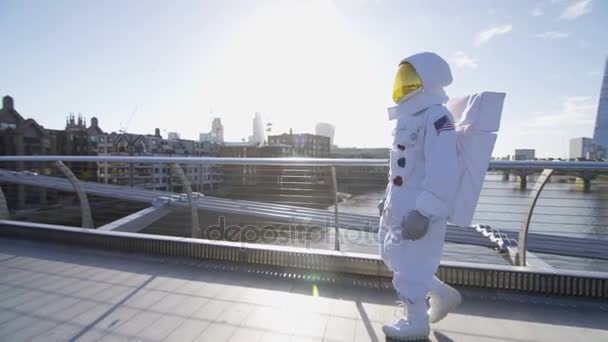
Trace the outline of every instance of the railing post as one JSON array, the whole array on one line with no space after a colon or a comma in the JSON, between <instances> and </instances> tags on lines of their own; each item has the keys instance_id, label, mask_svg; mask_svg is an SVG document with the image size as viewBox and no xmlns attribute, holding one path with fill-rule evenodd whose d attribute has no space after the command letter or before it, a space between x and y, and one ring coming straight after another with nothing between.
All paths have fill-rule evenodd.
<instances>
[{"instance_id":1,"label":"railing post","mask_svg":"<svg viewBox=\"0 0 608 342\"><path fill-rule=\"evenodd\" d=\"M338 206L339 202L336 171L335 166L331 166L330 170L331 174L333 190L334 202L334 214L335 236L335 243L334 250L339 251L340 250L339 231L339 210Z\"/></svg>"},{"instance_id":2,"label":"railing post","mask_svg":"<svg viewBox=\"0 0 608 342\"><path fill-rule=\"evenodd\" d=\"M530 203L519 233L518 243L516 255L511 254L510 256L516 265L521 266L526 266L527 238L530 224L535 207L539 197L544 187L553 173L554 169L544 169L543 171L537 180L531 194Z\"/></svg>"},{"instance_id":3,"label":"railing post","mask_svg":"<svg viewBox=\"0 0 608 342\"><path fill-rule=\"evenodd\" d=\"M84 228L94 228L94 226L90 207L86 193L82 188L78 179L68 167L61 161L57 161L55 164L60 171L65 175L71 184L79 199L81 210L81 226Z\"/></svg>"},{"instance_id":4,"label":"railing post","mask_svg":"<svg viewBox=\"0 0 608 342\"><path fill-rule=\"evenodd\" d=\"M129 186L132 187L134 186L134 170L133 163L129 163Z\"/></svg>"},{"instance_id":5,"label":"railing post","mask_svg":"<svg viewBox=\"0 0 608 342\"><path fill-rule=\"evenodd\" d=\"M519 175L520 181L520 190L526 190L527 188L527 177L528 175L524 172Z\"/></svg>"},{"instance_id":6,"label":"railing post","mask_svg":"<svg viewBox=\"0 0 608 342\"><path fill-rule=\"evenodd\" d=\"M156 191L156 185L155 181L156 177L156 166L159 164L153 164L152 167L152 181L151 179L152 187L152 191ZM161 167L159 167L159 172L161 172Z\"/></svg>"},{"instance_id":7,"label":"railing post","mask_svg":"<svg viewBox=\"0 0 608 342\"><path fill-rule=\"evenodd\" d=\"M194 204L192 193L191 183L187 178L183 170L179 164L174 163L170 166L176 173L182 183L182 184L187 195L188 200L191 210L191 237L196 238L200 238L201 236L200 224L199 223L198 208Z\"/></svg>"},{"instance_id":8,"label":"railing post","mask_svg":"<svg viewBox=\"0 0 608 342\"><path fill-rule=\"evenodd\" d=\"M4 220L9 218L9 213L7 204L6 199L3 192L1 186L0 189L0 219Z\"/></svg>"}]
</instances>

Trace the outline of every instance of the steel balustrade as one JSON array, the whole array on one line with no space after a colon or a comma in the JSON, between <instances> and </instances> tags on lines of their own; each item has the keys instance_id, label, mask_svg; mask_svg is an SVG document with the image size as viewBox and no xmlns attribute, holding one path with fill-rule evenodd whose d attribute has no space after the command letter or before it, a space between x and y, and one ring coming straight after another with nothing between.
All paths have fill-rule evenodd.
<instances>
[{"instance_id":1,"label":"steel balustrade","mask_svg":"<svg viewBox=\"0 0 608 342\"><path fill-rule=\"evenodd\" d=\"M0 156L0 163L13 161L30 162L52 162L56 161L71 162L98 162L121 163L163 163L225 165L270 165L319 166L388 166L388 159L326 158L247 158L213 157L177 157L143 156L92 156L38 155L36 156ZM608 171L608 162L598 162L582 161L578 162L562 161L515 161L491 160L488 169L497 170L514 170L519 169L536 170L540 172L545 169L553 169L557 171Z\"/></svg>"},{"instance_id":2,"label":"steel balustrade","mask_svg":"<svg viewBox=\"0 0 608 342\"><path fill-rule=\"evenodd\" d=\"M86 192L81 188L80 182L71 170L61 161L56 161L55 164L58 169L64 174L71 184L79 199L81 210L81 224L83 228L94 228L94 224L88 199Z\"/></svg>"},{"instance_id":3,"label":"steel balustrade","mask_svg":"<svg viewBox=\"0 0 608 342\"><path fill-rule=\"evenodd\" d=\"M526 266L527 242L530 224L535 207L541 193L554 171L553 169L545 169L539 178L531 195L530 204L526 216L519 233L518 245L517 252L514 257L515 264L521 266Z\"/></svg>"},{"instance_id":4,"label":"steel balustrade","mask_svg":"<svg viewBox=\"0 0 608 342\"><path fill-rule=\"evenodd\" d=\"M329 167L332 172L332 184L335 204L333 220L328 220L330 212L284 205L261 203L250 201L230 201L217 198L205 197L191 202L200 209L219 210L228 213L243 213L243 209L265 218L286 219L297 217L312 222L323 224L333 221L336 231L335 247L339 249L337 190L336 167L387 167L387 159L343 159L299 158L228 158L206 157L151 157L129 156L1 156L0 162L49 162L53 161L115 163L150 163L158 165L163 164L244 165L307 166L316 166ZM605 173L608 169L608 162L523 161L492 161L488 169L508 172L522 170L538 172L548 168L560 173L593 172ZM542 234L532 234L531 244L537 251L546 252L550 248L542 248L543 241L554 241L553 244L563 244L563 255L571 255L603 258L603 253L587 253L577 252L589 242L588 246L605 246L606 243L577 238L569 240ZM373 231L377 226L377 218L364 215L345 214L341 213L339 223L342 228ZM463 228L451 226L447 237L448 241L463 243L475 243L481 245L492 246L496 241L480 243L478 234L468 227ZM525 265L525 250L528 245L527 240L530 220L538 201L532 200L528 208L528 215L519 234L519 244L515 247L511 244L511 249L516 248L520 257L519 264ZM131 188L128 195L121 195L124 199L150 202L161 196L170 194L156 191L147 192L141 189ZM116 186L81 182L86 192L104 196L117 194ZM45 176L28 176L33 179L27 180L20 174L22 184L40 185L39 181ZM46 186L65 188L60 180L52 180L44 178ZM516 233L503 230L513 241ZM534 193L537 199L544 187L540 187ZM550 251L559 252L559 248L551 245ZM11 182L5 173L2 180ZM183 206L179 202L172 206Z\"/></svg>"},{"instance_id":5,"label":"steel balustrade","mask_svg":"<svg viewBox=\"0 0 608 342\"><path fill-rule=\"evenodd\" d=\"M8 219L10 215L9 216L9 211L4 193L1 187L0 188L0 219Z\"/></svg>"},{"instance_id":6,"label":"steel balustrade","mask_svg":"<svg viewBox=\"0 0 608 342\"><path fill-rule=\"evenodd\" d=\"M176 163L172 163L171 167L176 173L181 181L188 199L188 203L190 207L191 215L191 237L196 238L201 238L200 221L199 223L198 209L195 207L193 199L193 194L190 181L189 181L180 165Z\"/></svg>"}]
</instances>

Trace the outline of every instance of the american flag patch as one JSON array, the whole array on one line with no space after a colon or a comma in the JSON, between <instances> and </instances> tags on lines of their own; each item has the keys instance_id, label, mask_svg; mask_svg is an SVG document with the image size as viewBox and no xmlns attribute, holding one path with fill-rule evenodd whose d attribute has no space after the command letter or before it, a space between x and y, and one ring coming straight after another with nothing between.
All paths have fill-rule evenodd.
<instances>
[{"instance_id":1,"label":"american flag patch","mask_svg":"<svg viewBox=\"0 0 608 342\"><path fill-rule=\"evenodd\" d=\"M434 125L437 135L444 131L452 131L456 128L454 126L447 115L444 115L444 116L434 122Z\"/></svg>"}]
</instances>

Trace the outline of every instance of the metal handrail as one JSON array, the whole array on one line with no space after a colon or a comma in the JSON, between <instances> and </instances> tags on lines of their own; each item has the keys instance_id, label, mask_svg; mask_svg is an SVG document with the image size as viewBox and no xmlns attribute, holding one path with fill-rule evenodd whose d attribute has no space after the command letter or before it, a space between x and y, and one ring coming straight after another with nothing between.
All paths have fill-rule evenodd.
<instances>
[{"instance_id":1,"label":"metal handrail","mask_svg":"<svg viewBox=\"0 0 608 342\"><path fill-rule=\"evenodd\" d=\"M519 266L527 266L527 242L530 224L536 205L541 193L554 171L553 169L545 169L537 181L530 199L530 204L524 220L520 229L518 242L517 251L513 257L515 258L514 263Z\"/></svg>"},{"instance_id":2,"label":"metal handrail","mask_svg":"<svg viewBox=\"0 0 608 342\"><path fill-rule=\"evenodd\" d=\"M309 225L331 226L333 213L329 211L278 204L273 204L241 200L231 200L212 197L196 198L196 204L199 209L229 214L242 214L246 212L258 217L288 220L292 222L304 222ZM533 252L608 260L606 244L599 240L582 238L562 237L531 232L532 238L528 247ZM147 203L154 203L156 199L169 198L172 192L157 191L134 188L125 188L123 192L117 190L122 186L82 181L82 185L88 194L99 196L116 198ZM21 184L42 186L69 192L72 187L66 179L38 175L24 174L20 177L12 177L10 172L4 172L0 171L0 181L14 181L20 178ZM446 237L447 242L470 244L487 247L496 247L496 242L486 239L473 229L449 226ZM355 230L373 232L378 225L378 217L349 213L342 213L340 217L340 226L348 230ZM169 207L191 208L187 202L180 200L169 203ZM500 229L500 231L513 238L517 236L517 230Z\"/></svg>"},{"instance_id":3,"label":"metal handrail","mask_svg":"<svg viewBox=\"0 0 608 342\"><path fill-rule=\"evenodd\" d=\"M77 156L50 155L46 156L0 156L0 162L20 161L37 162L59 161L76 162L98 162L121 163L168 163L191 164L232 165L277 165L282 166L286 165L293 166L385 166L389 163L387 159L343 159L321 158L255 158L212 157L190 157L128 156Z\"/></svg>"},{"instance_id":4,"label":"metal handrail","mask_svg":"<svg viewBox=\"0 0 608 342\"><path fill-rule=\"evenodd\" d=\"M61 161L57 161L56 166L66 177L71 184L79 199L81 210L81 224L83 228L94 228L94 225L92 217L91 210L86 192L82 188L80 182L69 167L68 167Z\"/></svg>"},{"instance_id":5,"label":"metal handrail","mask_svg":"<svg viewBox=\"0 0 608 342\"><path fill-rule=\"evenodd\" d=\"M507 170L520 169L537 170L541 171L545 169L561 170L588 171L604 171L608 170L608 162L577 161L511 161L495 160L490 162L489 168L495 170Z\"/></svg>"},{"instance_id":6,"label":"metal handrail","mask_svg":"<svg viewBox=\"0 0 608 342\"><path fill-rule=\"evenodd\" d=\"M220 157L193 157L153 156L93 156L40 155L36 156L0 156L0 162L20 161L25 162L49 162L53 161L76 162L100 162L123 163L169 163L192 164L239 165L279 165L302 166L388 166L388 159L353 159L331 158L246 158ZM550 161L512 161L494 160L489 162L489 169L498 170L507 170L522 169L542 171L544 169L584 171L608 171L608 162Z\"/></svg>"},{"instance_id":7,"label":"metal handrail","mask_svg":"<svg viewBox=\"0 0 608 342\"><path fill-rule=\"evenodd\" d=\"M339 166L346 167L359 167L363 166L372 167L386 167L389 161L385 159L347 159L325 158L236 158L214 157L184 157L162 156L76 156L47 155L43 156L0 156L0 162L55 162L59 161L70 162L90 162L123 163L127 165L139 164L168 164L177 165L181 164L218 165L256 165L279 166L317 166L330 167L333 171L332 183L334 188L334 198L337 194L335 172L335 167ZM514 173L521 172L525 174L538 173L545 169L550 169L559 172L578 174L582 172L608 172L608 162L543 161L508 161L496 160L489 163L488 169ZM525 257L527 248L526 239L532 214L537 202L533 200L528 208L528 214L519 237L520 243L517 247L518 264L526 266ZM339 249L338 230L338 207L337 202L334 209L336 234L335 249ZM537 199L543 188L537 189L535 195Z\"/></svg>"}]
</instances>

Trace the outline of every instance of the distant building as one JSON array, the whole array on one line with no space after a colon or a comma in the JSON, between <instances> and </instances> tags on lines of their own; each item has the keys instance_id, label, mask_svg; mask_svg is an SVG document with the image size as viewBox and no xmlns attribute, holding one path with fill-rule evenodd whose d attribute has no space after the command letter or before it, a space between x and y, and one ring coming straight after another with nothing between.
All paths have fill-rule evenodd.
<instances>
[{"instance_id":1,"label":"distant building","mask_svg":"<svg viewBox=\"0 0 608 342\"><path fill-rule=\"evenodd\" d=\"M213 155L217 155L219 151L217 144L183 139L164 139L160 134L160 130L156 129L154 135L148 135L124 133L116 133L104 134L98 137L98 155L129 156L137 155L142 156L178 156L193 157ZM98 177L100 182L122 185L131 185L149 189L183 192L181 181L175 175L168 164L157 164L99 163ZM216 166L189 164L180 165L191 182L193 191L203 191L215 189L221 182L221 175Z\"/></svg>"},{"instance_id":2,"label":"distant building","mask_svg":"<svg viewBox=\"0 0 608 342\"><path fill-rule=\"evenodd\" d=\"M81 114L77 118L71 114L66 121L65 130L46 129L33 119L26 119L15 109L13 97L4 96L0 112L0 155L94 155L96 151L96 137L104 132L99 127L96 117L91 119L91 126L87 128L85 119ZM43 188L29 189L32 191L26 191L23 185L8 184L3 186L11 207L24 208L29 204L38 205L46 203L49 199L57 196L57 192L47 190ZM2 164L4 168L18 170L29 170L49 175L55 175L60 172L49 163L25 162L11 162ZM66 164L80 180L96 180L97 163L74 163L66 162Z\"/></svg>"},{"instance_id":3,"label":"distant building","mask_svg":"<svg viewBox=\"0 0 608 342\"><path fill-rule=\"evenodd\" d=\"M328 137L330 138L330 145L333 145L335 130L335 126L332 125L328 123L317 123L316 127L315 128L316 135Z\"/></svg>"},{"instance_id":4,"label":"distant building","mask_svg":"<svg viewBox=\"0 0 608 342\"><path fill-rule=\"evenodd\" d=\"M535 150L533 149L516 149L513 156L513 160L532 160L536 159L535 154Z\"/></svg>"},{"instance_id":5,"label":"distant building","mask_svg":"<svg viewBox=\"0 0 608 342\"><path fill-rule=\"evenodd\" d=\"M575 138L570 140L570 145L569 158L574 159L591 159L594 157L592 156L594 147L593 139L584 137Z\"/></svg>"},{"instance_id":6,"label":"distant building","mask_svg":"<svg viewBox=\"0 0 608 342\"><path fill-rule=\"evenodd\" d=\"M313 166L297 167L286 165L245 165L226 165L222 166L224 181L221 190L221 195L232 198L244 199L321 208L326 208L333 203L334 197L330 194L331 188L330 168ZM297 141L297 136L308 137L307 144L288 143L280 143L282 136L269 136L269 145L260 145L249 143L227 143L221 147L221 157L250 158L272 158L301 156L310 157L315 157L319 150L311 147L320 142L307 136L317 137L313 135L307 135L290 135ZM322 140L325 152L321 154L327 156L329 149L329 137L318 137ZM293 141L284 136L283 141ZM303 155L304 151L308 155Z\"/></svg>"},{"instance_id":7,"label":"distant building","mask_svg":"<svg viewBox=\"0 0 608 342\"><path fill-rule=\"evenodd\" d=\"M387 148L333 148L330 152L330 158L341 158L364 159L388 159L390 150Z\"/></svg>"},{"instance_id":8,"label":"distant building","mask_svg":"<svg viewBox=\"0 0 608 342\"><path fill-rule=\"evenodd\" d=\"M97 144L96 140L98 136L104 133L98 125L98 120L94 116L91 120L91 124L87 129L86 124L86 120L80 113L77 118L72 113L67 117L65 130L48 130L49 133L55 137L52 141L57 145L56 150L60 150L65 155L97 155ZM65 164L70 168L79 179L87 181L95 181L97 173L97 163L93 162L66 162Z\"/></svg>"},{"instance_id":9,"label":"distant building","mask_svg":"<svg viewBox=\"0 0 608 342\"><path fill-rule=\"evenodd\" d=\"M50 152L57 152L51 148L57 145L52 142L49 133L33 119L24 119L15 109L13 105L13 99L9 96L3 97L3 105L0 111L0 155L33 155L54 154ZM36 191L23 185L8 183L6 184L0 184L7 200L9 208L23 209L32 204L43 204L47 202L48 196L46 191L43 187ZM2 168L16 170L20 171L25 170L39 171L44 169L45 165L41 163L7 162L2 164Z\"/></svg>"},{"instance_id":10,"label":"distant building","mask_svg":"<svg viewBox=\"0 0 608 342\"><path fill-rule=\"evenodd\" d=\"M331 189L331 179L328 167L319 166L301 167L296 168L279 166L273 171L267 170L266 174L271 173L279 175L277 181L280 185L282 198L268 200L280 203L316 207L327 207L333 198L329 192ZM311 134L293 134L291 129L289 134L285 133L280 135L272 135L268 137L268 146L274 148L279 147L283 148L287 147L291 148L293 155L297 157L324 158L329 157L330 149L330 137L322 136Z\"/></svg>"},{"instance_id":11,"label":"distant building","mask_svg":"<svg viewBox=\"0 0 608 342\"><path fill-rule=\"evenodd\" d=\"M388 181L388 162L386 166L360 166L340 167L336 168L340 191L356 194L357 193L363 193L385 188ZM330 153L331 158L368 159L389 159L390 150L387 148L333 148Z\"/></svg>"},{"instance_id":12,"label":"distant building","mask_svg":"<svg viewBox=\"0 0 608 342\"><path fill-rule=\"evenodd\" d=\"M250 138L251 143L256 145L260 145L264 144L266 140L265 135L264 125L261 113L257 112L256 112L254 116L253 123L253 134Z\"/></svg>"},{"instance_id":13,"label":"distant building","mask_svg":"<svg viewBox=\"0 0 608 342\"><path fill-rule=\"evenodd\" d=\"M212 141L212 142L223 143L224 141L224 128L221 122L221 118L214 118L212 122L212 128L211 133L210 131L211 137L216 141Z\"/></svg>"},{"instance_id":14,"label":"distant building","mask_svg":"<svg viewBox=\"0 0 608 342\"><path fill-rule=\"evenodd\" d=\"M54 131L58 134L65 135L59 145L64 145L64 154L73 155L92 155L96 154L96 140L98 136L104 133L98 125L98 120L94 116L91 120L91 124L87 129L85 118L79 114L77 118L72 114L67 117L65 130Z\"/></svg>"},{"instance_id":15,"label":"distant building","mask_svg":"<svg viewBox=\"0 0 608 342\"><path fill-rule=\"evenodd\" d=\"M290 130L289 134L285 133L280 135L273 135L268 137L268 145L286 145L294 147L294 152L296 156L301 157L325 158L329 157L330 151L330 139L329 137L310 134L305 133L301 134L295 134Z\"/></svg>"},{"instance_id":16,"label":"distant building","mask_svg":"<svg viewBox=\"0 0 608 342\"><path fill-rule=\"evenodd\" d=\"M48 132L33 119L25 119L15 110L13 97L8 96L3 97L3 104L0 110L0 154L5 155L25 155L56 154L50 152L58 152L50 149L53 144L49 141Z\"/></svg>"},{"instance_id":17,"label":"distant building","mask_svg":"<svg viewBox=\"0 0 608 342\"><path fill-rule=\"evenodd\" d=\"M294 148L289 145L265 145L261 146L257 145L253 145L250 143L227 143L220 148L220 157L247 158L268 158L291 157L295 155Z\"/></svg>"},{"instance_id":18,"label":"distant building","mask_svg":"<svg viewBox=\"0 0 608 342\"><path fill-rule=\"evenodd\" d=\"M61 130L47 129L40 125L33 119L25 119L14 109L14 100L9 96L4 96L3 105L0 111L0 155L39 155L43 154L50 155L89 155L95 153L95 137L104 132L99 127L96 117L91 119L91 126L87 128L84 117L80 115L76 118L72 113L67 119L65 129Z\"/></svg>"},{"instance_id":19,"label":"distant building","mask_svg":"<svg viewBox=\"0 0 608 342\"><path fill-rule=\"evenodd\" d=\"M97 142L99 136L106 133L99 127L98 123L98 119L96 117L92 117L90 126L87 128L87 132L89 136L90 141L95 145Z\"/></svg>"},{"instance_id":20,"label":"distant building","mask_svg":"<svg viewBox=\"0 0 608 342\"><path fill-rule=\"evenodd\" d=\"M65 130L46 129L31 119L25 119L15 110L13 98L5 95L0 113L0 155L69 155L162 156L201 156L218 155L219 149L216 143L180 139L179 134L174 132L169 133L169 139L163 139L158 128L153 135L123 133L105 133L99 126L97 118L93 117L88 128L84 116L70 114L66 120ZM143 188L183 192L182 184L167 164L161 165L130 163L77 163L65 162L79 179L103 182L113 184L138 186ZM188 164L182 166L192 185L193 191L203 191L217 188L222 180L218 166ZM3 185L3 189L11 199L16 199L9 204L21 209L29 203L38 205L47 201L55 193L41 189L37 191L26 191L23 185ZM4 167L16 170L30 170L54 176L59 172L48 163L16 163L5 163ZM223 128L218 118L212 124L212 133L223 140Z\"/></svg>"},{"instance_id":21,"label":"distant building","mask_svg":"<svg viewBox=\"0 0 608 342\"><path fill-rule=\"evenodd\" d=\"M256 165L241 164L239 165L222 165L222 172L224 181L221 191L221 195L233 198L265 201L280 202L281 190L282 192L292 179L289 178L290 168L286 166ZM221 148L220 156L230 158L267 158L290 157L294 156L294 150L292 146L286 145L261 145L250 143L226 143Z\"/></svg>"},{"instance_id":22,"label":"distant building","mask_svg":"<svg viewBox=\"0 0 608 342\"><path fill-rule=\"evenodd\" d=\"M199 142L207 142L220 144L224 144L224 129L220 118L214 118L212 122L212 127L210 133L200 133L199 138Z\"/></svg>"},{"instance_id":23,"label":"distant building","mask_svg":"<svg viewBox=\"0 0 608 342\"><path fill-rule=\"evenodd\" d=\"M602 83L600 93L599 101L597 110L596 121L594 130L593 139L595 144L601 146L604 150L608 150L608 57L606 61Z\"/></svg>"}]
</instances>

